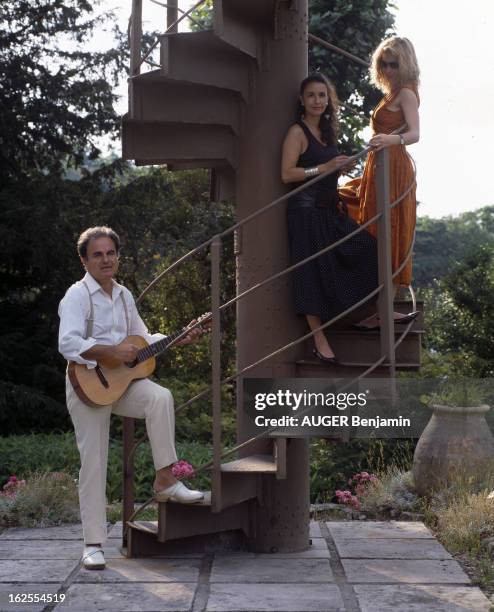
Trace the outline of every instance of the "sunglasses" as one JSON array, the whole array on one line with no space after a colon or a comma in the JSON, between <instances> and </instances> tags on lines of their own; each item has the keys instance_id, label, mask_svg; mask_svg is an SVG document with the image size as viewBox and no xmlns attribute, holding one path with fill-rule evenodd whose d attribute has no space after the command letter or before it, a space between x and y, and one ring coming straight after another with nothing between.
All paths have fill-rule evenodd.
<instances>
[{"instance_id":1,"label":"sunglasses","mask_svg":"<svg viewBox=\"0 0 494 612\"><path fill-rule=\"evenodd\" d=\"M394 61L388 62L387 62L383 60L379 60L379 64L381 69L385 69L389 67L389 68L394 69L398 69L399 67L399 63Z\"/></svg>"}]
</instances>

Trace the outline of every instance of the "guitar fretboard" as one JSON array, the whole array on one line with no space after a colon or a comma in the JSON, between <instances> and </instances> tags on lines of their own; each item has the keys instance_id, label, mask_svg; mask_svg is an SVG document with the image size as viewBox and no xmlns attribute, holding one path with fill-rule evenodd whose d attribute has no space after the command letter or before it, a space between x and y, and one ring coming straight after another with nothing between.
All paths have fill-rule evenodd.
<instances>
[{"instance_id":1,"label":"guitar fretboard","mask_svg":"<svg viewBox=\"0 0 494 612\"><path fill-rule=\"evenodd\" d=\"M152 357L157 355L165 350L173 343L176 339L185 334L185 327L168 336L139 350L137 354L136 362L141 363Z\"/></svg>"}]
</instances>

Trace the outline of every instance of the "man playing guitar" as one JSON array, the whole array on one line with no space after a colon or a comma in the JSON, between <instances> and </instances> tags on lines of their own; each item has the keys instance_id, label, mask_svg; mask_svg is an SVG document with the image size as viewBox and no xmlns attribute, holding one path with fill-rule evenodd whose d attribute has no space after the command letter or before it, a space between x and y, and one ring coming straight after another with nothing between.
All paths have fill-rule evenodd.
<instances>
[{"instance_id":1,"label":"man playing guitar","mask_svg":"<svg viewBox=\"0 0 494 612\"><path fill-rule=\"evenodd\" d=\"M94 407L82 401L67 376L66 383L67 406L74 426L81 462L79 481L79 499L84 538L83 564L88 569L104 569L105 563L102 546L106 538L106 524L105 497L110 413L137 418L145 418L156 472L154 486L157 500L193 503L203 499L203 493L189 489L172 475L172 466L177 460L174 442L174 407L171 392L146 378L133 382L118 400L108 405ZM84 278L70 287L59 305L60 326L59 333L59 351L68 361L99 371L99 362L109 361L115 364L130 364L136 360L140 348L127 340L128 335L142 336L149 344L165 338L162 334L150 334L138 313L132 293L114 280L118 267L120 239L112 229L107 227L92 227L80 234L77 244L78 253L86 272ZM186 333L176 344L183 345L193 342L201 335L201 329L195 328Z\"/></svg>"}]
</instances>

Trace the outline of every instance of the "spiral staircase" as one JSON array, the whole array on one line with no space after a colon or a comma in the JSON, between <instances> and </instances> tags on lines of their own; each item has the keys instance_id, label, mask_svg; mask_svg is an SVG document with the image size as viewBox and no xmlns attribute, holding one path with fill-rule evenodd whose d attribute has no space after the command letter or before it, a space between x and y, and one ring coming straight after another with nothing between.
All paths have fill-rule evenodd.
<instances>
[{"instance_id":1,"label":"spiral staircase","mask_svg":"<svg viewBox=\"0 0 494 612\"><path fill-rule=\"evenodd\" d=\"M307 2L295 0L215 0L212 30L181 33L170 31L159 38L160 64L150 71L140 75L141 52L134 49L132 74L129 80L129 113L122 118L123 157L141 165L166 164L169 170L212 168L211 197L213 201L235 197L238 177L245 163L240 144L250 126L246 118L248 109L258 98L259 76L272 70L271 41L306 38ZM159 503L158 522L140 521L131 516L133 507L131 462L126 457L126 517L129 521L126 540L128 556L142 556L202 550L249 548L258 552L287 551L308 547L308 490L307 475L298 477L300 462L308 464L307 448L302 440L266 437L247 445L240 435L237 458L222 457L219 412L213 409L215 450L212 465L212 489L199 504ZM329 367L312 359L307 342L300 342L296 348L286 352L290 376L309 378L355 378L364 375L384 378L398 370L418 370L420 366L420 348L423 323L422 312L405 335L390 323L387 346L393 345L393 355L383 353L383 337L379 332L362 332L351 330L349 323L360 319L365 311L359 310L349 314L326 330L328 338L342 364ZM412 306L406 301L396 301L394 310L408 312ZM134 13L132 30L139 32L140 24ZM388 312L393 309L388 283ZM213 340L219 347L219 335L213 331ZM399 334L401 340L395 352L394 340ZM220 381L216 372L216 397ZM216 303L217 321L221 310ZM139 4L134 0L135 12Z\"/></svg>"}]
</instances>

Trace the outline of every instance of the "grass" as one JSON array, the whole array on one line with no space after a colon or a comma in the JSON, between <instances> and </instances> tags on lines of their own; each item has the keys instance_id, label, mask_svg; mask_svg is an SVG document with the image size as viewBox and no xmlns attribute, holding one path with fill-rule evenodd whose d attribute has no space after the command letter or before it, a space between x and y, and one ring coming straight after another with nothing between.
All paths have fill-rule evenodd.
<instances>
[{"instance_id":1,"label":"grass","mask_svg":"<svg viewBox=\"0 0 494 612\"><path fill-rule=\"evenodd\" d=\"M121 502L117 502L107 507L107 519L110 523L114 524L119 521L122 521L123 513L123 507ZM157 505L150 505L143 510L136 518L136 520L151 521L158 521L158 509Z\"/></svg>"},{"instance_id":2,"label":"grass","mask_svg":"<svg viewBox=\"0 0 494 612\"><path fill-rule=\"evenodd\" d=\"M448 488L436 492L428 500L424 500L427 522L445 548L455 556L474 583L480 586L489 595L494 595L494 561L483 544L486 539L494 537L494 498L489 498L490 493L494 490L494 464L490 469L486 470L481 478L469 478L464 474L458 474Z\"/></svg>"}]
</instances>

